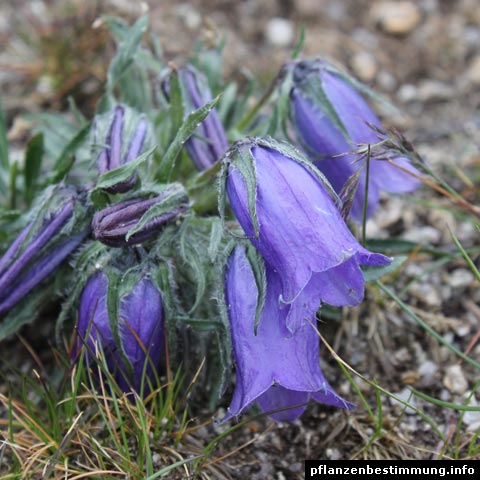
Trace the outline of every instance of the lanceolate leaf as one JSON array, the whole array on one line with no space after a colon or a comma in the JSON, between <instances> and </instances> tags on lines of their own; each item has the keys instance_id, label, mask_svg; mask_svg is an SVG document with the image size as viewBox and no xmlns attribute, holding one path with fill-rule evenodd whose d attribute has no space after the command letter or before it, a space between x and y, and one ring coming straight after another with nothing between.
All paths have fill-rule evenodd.
<instances>
[{"instance_id":1,"label":"lanceolate leaf","mask_svg":"<svg viewBox=\"0 0 480 480\"><path fill-rule=\"evenodd\" d=\"M143 16L138 19L133 26L129 29L128 33L121 42L115 56L110 65L107 75L107 90L111 92L121 77L134 60L134 58L140 45L140 42L147 28L147 17Z\"/></svg>"},{"instance_id":2,"label":"lanceolate leaf","mask_svg":"<svg viewBox=\"0 0 480 480\"><path fill-rule=\"evenodd\" d=\"M93 191L96 191L100 189L105 189L117 184L125 181L129 179L134 172L137 167L146 161L156 148L156 145L135 159L130 161L119 167L115 169L109 171L99 176L97 184Z\"/></svg>"},{"instance_id":3,"label":"lanceolate leaf","mask_svg":"<svg viewBox=\"0 0 480 480\"><path fill-rule=\"evenodd\" d=\"M177 134L171 143L162 160L160 166L160 181L169 182L175 165L176 160L184 144L193 133L199 125L207 116L215 106L219 100L220 96L218 96L211 101L207 103L202 107L189 114L185 121L179 129Z\"/></svg>"},{"instance_id":4,"label":"lanceolate leaf","mask_svg":"<svg viewBox=\"0 0 480 480\"><path fill-rule=\"evenodd\" d=\"M42 162L44 151L43 134L40 133L34 136L30 141L27 147L25 158L24 178L25 186L25 200L27 205L31 204L35 191L41 169Z\"/></svg>"}]
</instances>

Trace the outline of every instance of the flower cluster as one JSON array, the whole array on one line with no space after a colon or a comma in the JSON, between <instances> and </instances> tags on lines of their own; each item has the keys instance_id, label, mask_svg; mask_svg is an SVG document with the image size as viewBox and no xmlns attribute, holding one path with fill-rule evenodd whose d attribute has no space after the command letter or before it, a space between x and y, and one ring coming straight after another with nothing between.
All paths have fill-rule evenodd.
<instances>
[{"instance_id":1,"label":"flower cluster","mask_svg":"<svg viewBox=\"0 0 480 480\"><path fill-rule=\"evenodd\" d=\"M218 68L208 72L208 61L178 67L158 61L153 53L135 48L134 40L140 37L135 29L109 70L104 96L90 125L82 124L74 136L55 148L63 153L30 184L24 207L34 198L33 210L20 217L14 210L0 219L12 218L5 235L10 242L0 259L0 340L54 302L62 309L57 326L67 318L77 319L71 361L84 360L97 382L114 379L122 391L146 394L159 377L165 351L172 355L165 364L173 366L178 356L204 351L209 364L208 379L215 379L207 388L215 400L225 392L233 366L236 371L235 391L223 421L236 417L254 404L277 421L292 421L301 415L310 400L349 410L355 406L337 394L324 376L320 366L317 315L323 306L358 306L365 296L364 268L388 267L392 259L359 243L346 222L374 214L381 191L408 192L418 185L418 172L406 156L393 153L388 137L355 82L323 61L296 61L283 67L268 94L248 112L251 98L242 98L236 84L219 85ZM261 110L269 98L274 113L270 116ZM195 333L194 343L178 341ZM45 146L54 145L47 135Z\"/></svg>"}]
</instances>

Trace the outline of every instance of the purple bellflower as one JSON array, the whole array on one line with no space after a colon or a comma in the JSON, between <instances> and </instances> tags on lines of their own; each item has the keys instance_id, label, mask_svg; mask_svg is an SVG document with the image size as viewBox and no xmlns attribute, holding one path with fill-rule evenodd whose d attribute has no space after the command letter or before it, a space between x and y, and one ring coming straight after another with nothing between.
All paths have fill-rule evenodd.
<instances>
[{"instance_id":1,"label":"purple bellflower","mask_svg":"<svg viewBox=\"0 0 480 480\"><path fill-rule=\"evenodd\" d=\"M220 159L228 148L229 144L224 127L218 114L217 109L213 108L191 137L185 142L185 148L190 158L198 170L201 171L208 169ZM189 65L178 70L179 79L181 87L185 114L189 113L200 108L213 99L205 76ZM168 99L168 85L166 81L162 87Z\"/></svg>"},{"instance_id":2,"label":"purple bellflower","mask_svg":"<svg viewBox=\"0 0 480 480\"><path fill-rule=\"evenodd\" d=\"M337 395L325 379L319 366L319 338L310 322L304 322L292 335L285 327L286 310L278 307L278 296L281 289L280 277L267 267L267 285L266 300L255 336L254 329L255 315L258 298L258 292L253 271L243 247L238 246L233 252L227 265L225 284L226 301L230 322L237 376L234 395L223 422L236 416L255 402L263 412L279 411L268 415L278 421L293 421L303 413L310 398L327 405L353 410L353 404L347 402Z\"/></svg>"},{"instance_id":3,"label":"purple bellflower","mask_svg":"<svg viewBox=\"0 0 480 480\"><path fill-rule=\"evenodd\" d=\"M235 144L225 157L226 190L234 213L247 236L265 260L267 266L280 276L279 302L289 309L286 319L287 328L293 332L302 325L302 318L311 318L322 303L338 306L354 306L362 302L364 294L364 277L359 265L381 266L389 264L391 259L381 254L370 252L360 245L347 227L333 198L340 201L318 170L297 151L288 145L271 140L251 139Z\"/></svg>"},{"instance_id":4,"label":"purple bellflower","mask_svg":"<svg viewBox=\"0 0 480 480\"><path fill-rule=\"evenodd\" d=\"M152 379L154 370L159 366L164 346L164 315L161 294L150 279L144 278L137 282L129 294L120 297L118 309L118 319L112 319L118 322L118 335L121 345L117 345L108 314L107 305L108 278L104 272L100 271L89 278L80 298L78 321L78 336L73 354L73 358L78 358L80 350L84 345L87 350L85 356L87 363L92 364L95 353L101 348L104 354L109 372L113 375L122 392L128 392L133 389L140 394L144 370L148 379ZM147 383L144 384L147 392Z\"/></svg>"},{"instance_id":5,"label":"purple bellflower","mask_svg":"<svg viewBox=\"0 0 480 480\"><path fill-rule=\"evenodd\" d=\"M87 235L88 231L73 234L58 241L56 240L62 233L63 228L74 214L74 199L70 198L58 211L45 217L38 228L33 220L18 236L0 259L0 317L12 308L39 284L74 251Z\"/></svg>"},{"instance_id":6,"label":"purple bellflower","mask_svg":"<svg viewBox=\"0 0 480 480\"><path fill-rule=\"evenodd\" d=\"M188 198L182 186L174 183L166 187L161 194L151 198L137 198L124 201L105 208L95 214L92 223L92 230L94 238L111 247L123 247L141 243L157 235L164 229L166 224L178 217L188 209ZM129 232L136 228L141 220L148 212L152 212L152 217L147 220L145 224L129 236Z\"/></svg>"},{"instance_id":7,"label":"purple bellflower","mask_svg":"<svg viewBox=\"0 0 480 480\"><path fill-rule=\"evenodd\" d=\"M291 107L291 117L299 141L316 166L323 172L337 193L340 193L346 182L362 165L360 154L352 153L364 144L377 144L382 140L375 128L381 128L380 121L359 92L352 85L322 60L297 62L293 70L293 86L290 93ZM419 180L393 165L383 158L375 159L375 151L374 148L370 159L367 212L367 218L372 215L379 201L381 189L393 193L402 193L414 190L420 184ZM362 169L350 214L353 221L362 222L366 179L366 168ZM405 157L398 156L392 159L396 164L416 174L419 173Z\"/></svg>"},{"instance_id":8,"label":"purple bellflower","mask_svg":"<svg viewBox=\"0 0 480 480\"><path fill-rule=\"evenodd\" d=\"M120 166L138 157L141 153L146 137L148 128L146 119L141 116L136 125L127 148L125 148L126 141L125 122L126 112L124 106L117 106L114 111L113 117L107 137L105 141L106 145L100 152L97 158L98 173L103 174ZM131 189L136 184L136 172L130 178L107 189L108 193L122 193Z\"/></svg>"}]
</instances>

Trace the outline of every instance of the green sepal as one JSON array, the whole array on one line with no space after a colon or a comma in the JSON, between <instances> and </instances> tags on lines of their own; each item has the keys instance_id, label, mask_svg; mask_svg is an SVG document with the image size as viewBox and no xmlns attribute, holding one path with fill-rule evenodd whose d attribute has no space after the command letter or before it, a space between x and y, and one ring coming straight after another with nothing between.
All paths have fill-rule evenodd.
<instances>
[{"instance_id":1,"label":"green sepal","mask_svg":"<svg viewBox=\"0 0 480 480\"><path fill-rule=\"evenodd\" d=\"M254 329L254 333L256 336L263 310L265 305L267 285L265 264L263 258L254 247L248 244L246 250L246 254L252 268L258 292L258 296L255 316Z\"/></svg>"},{"instance_id":2,"label":"green sepal","mask_svg":"<svg viewBox=\"0 0 480 480\"><path fill-rule=\"evenodd\" d=\"M408 258L407 256L398 256L393 258L391 263L388 265L378 267L366 266L362 267L363 276L366 282L373 282L379 280L385 276L390 274L396 271Z\"/></svg>"}]
</instances>

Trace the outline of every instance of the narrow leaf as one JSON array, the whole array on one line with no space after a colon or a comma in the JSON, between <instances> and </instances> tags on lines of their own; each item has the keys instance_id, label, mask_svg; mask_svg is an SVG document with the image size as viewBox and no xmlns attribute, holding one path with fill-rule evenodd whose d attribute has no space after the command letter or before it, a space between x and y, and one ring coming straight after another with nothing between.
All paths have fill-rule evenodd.
<instances>
[{"instance_id":1,"label":"narrow leaf","mask_svg":"<svg viewBox=\"0 0 480 480\"><path fill-rule=\"evenodd\" d=\"M99 176L97 184L93 191L97 191L101 189L105 189L125 181L129 179L135 171L136 168L147 160L157 147L154 146L135 159L126 163L118 168L109 171Z\"/></svg>"},{"instance_id":2,"label":"narrow leaf","mask_svg":"<svg viewBox=\"0 0 480 480\"><path fill-rule=\"evenodd\" d=\"M219 95L212 100L190 114L188 116L180 128L177 134L171 143L162 160L160 166L160 176L162 181L169 182L175 165L175 162L184 144L190 137L201 123L215 106L221 97Z\"/></svg>"},{"instance_id":3,"label":"narrow leaf","mask_svg":"<svg viewBox=\"0 0 480 480\"><path fill-rule=\"evenodd\" d=\"M56 159L54 167L54 175L50 183L57 183L66 176L74 164L76 152L87 136L90 130L90 124L88 123L72 138L64 148L58 158Z\"/></svg>"},{"instance_id":4,"label":"narrow leaf","mask_svg":"<svg viewBox=\"0 0 480 480\"><path fill-rule=\"evenodd\" d=\"M128 33L120 43L119 47L110 65L107 75L107 90L111 92L120 78L132 63L139 47L142 38L147 28L147 16L141 16L128 31Z\"/></svg>"},{"instance_id":5,"label":"narrow leaf","mask_svg":"<svg viewBox=\"0 0 480 480\"><path fill-rule=\"evenodd\" d=\"M33 199L40 171L44 153L44 149L43 134L40 133L34 136L30 141L27 147L25 158L24 178L25 188L25 197L26 203L29 207Z\"/></svg>"}]
</instances>

